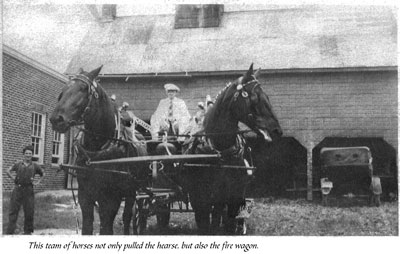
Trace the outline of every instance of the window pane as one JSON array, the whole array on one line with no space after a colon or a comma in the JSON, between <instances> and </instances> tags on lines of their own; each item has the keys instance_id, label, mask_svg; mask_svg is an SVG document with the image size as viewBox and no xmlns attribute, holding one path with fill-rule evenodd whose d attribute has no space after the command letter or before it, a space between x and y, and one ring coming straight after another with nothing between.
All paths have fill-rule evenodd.
<instances>
[{"instance_id":1,"label":"window pane","mask_svg":"<svg viewBox=\"0 0 400 254\"><path fill-rule=\"evenodd\" d=\"M43 163L44 147L44 141L45 119L45 115L39 113L33 112L32 111L31 128L31 135L32 145L34 149L33 154L33 156L34 160L40 163Z\"/></svg>"},{"instance_id":2,"label":"window pane","mask_svg":"<svg viewBox=\"0 0 400 254\"><path fill-rule=\"evenodd\" d=\"M63 150L62 140L63 142L63 136L61 133L57 132L53 132L52 149L52 162L53 164L57 164L61 162L62 160Z\"/></svg>"}]
</instances>

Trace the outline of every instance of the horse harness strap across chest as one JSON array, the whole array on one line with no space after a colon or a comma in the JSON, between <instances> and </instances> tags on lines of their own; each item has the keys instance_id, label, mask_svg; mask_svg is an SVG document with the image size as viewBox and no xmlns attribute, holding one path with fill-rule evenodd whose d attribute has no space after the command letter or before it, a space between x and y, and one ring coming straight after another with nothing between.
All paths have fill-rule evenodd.
<instances>
[{"instance_id":1,"label":"horse harness strap across chest","mask_svg":"<svg viewBox=\"0 0 400 254\"><path fill-rule=\"evenodd\" d=\"M216 153L221 155L222 159L223 160L238 159L242 160L244 158L244 154L246 143L245 139L242 135L238 134L237 136L236 134L236 143L231 146L230 147L223 150L219 150L215 148L211 139L207 136L205 140L210 147L212 151Z\"/></svg>"}]
</instances>

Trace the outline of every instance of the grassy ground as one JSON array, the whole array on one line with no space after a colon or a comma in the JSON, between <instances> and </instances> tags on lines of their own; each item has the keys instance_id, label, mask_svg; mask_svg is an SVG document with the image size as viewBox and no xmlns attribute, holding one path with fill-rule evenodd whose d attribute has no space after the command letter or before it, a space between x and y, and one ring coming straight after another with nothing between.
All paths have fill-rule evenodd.
<instances>
[{"instance_id":1,"label":"grassy ground","mask_svg":"<svg viewBox=\"0 0 400 254\"><path fill-rule=\"evenodd\" d=\"M247 221L249 235L284 236L389 236L398 235L398 202L385 202L379 207L370 207L366 205L367 201L343 201L337 200L327 207L322 206L317 202L309 202L303 199L292 200L285 199L262 198L264 199L256 199L252 214ZM80 211L75 209L70 192L66 192L67 195L56 196L52 195L35 195L35 234L76 234L76 218L81 222ZM149 218L147 234L154 235L166 234L171 235L196 235L196 228L193 213L172 213L169 228L162 232L156 227L156 220L154 216ZM3 194L3 233L8 223L9 194ZM115 234L122 234L122 208L115 221L114 230ZM18 222L17 233L23 232L23 213L21 208L20 216ZM97 213L95 213L95 234L99 233L99 221Z\"/></svg>"}]
</instances>

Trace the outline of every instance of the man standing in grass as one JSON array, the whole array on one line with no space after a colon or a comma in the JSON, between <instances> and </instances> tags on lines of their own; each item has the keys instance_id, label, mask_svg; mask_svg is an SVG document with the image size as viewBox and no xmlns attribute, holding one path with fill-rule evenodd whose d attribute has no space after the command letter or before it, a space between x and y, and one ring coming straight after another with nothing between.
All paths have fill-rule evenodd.
<instances>
[{"instance_id":1,"label":"man standing in grass","mask_svg":"<svg viewBox=\"0 0 400 254\"><path fill-rule=\"evenodd\" d=\"M32 146L26 146L23 150L23 161L17 162L7 170L7 173L10 177L15 182L15 186L11 196L9 215L9 222L6 234L14 234L16 226L18 215L21 205L23 206L24 214L24 234L33 234L34 204L34 193L33 186L40 183L44 176L44 172L40 166L32 161L33 150L34 150ZM37 173L40 177L37 181L34 181L34 177ZM14 170L16 174L11 174Z\"/></svg>"}]
</instances>

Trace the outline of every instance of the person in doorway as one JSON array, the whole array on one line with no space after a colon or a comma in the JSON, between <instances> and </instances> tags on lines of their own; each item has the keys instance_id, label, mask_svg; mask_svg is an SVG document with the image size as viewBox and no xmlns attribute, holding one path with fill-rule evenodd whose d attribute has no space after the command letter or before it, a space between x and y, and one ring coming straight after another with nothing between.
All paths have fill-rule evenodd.
<instances>
[{"instance_id":1,"label":"person in doorway","mask_svg":"<svg viewBox=\"0 0 400 254\"><path fill-rule=\"evenodd\" d=\"M188 128L190 120L190 114L185 103L182 99L176 97L177 93L180 91L179 87L174 84L169 83L164 85L164 90L165 88L167 94L167 98L161 100L155 112L151 117L152 137L154 139L158 139L158 133L162 131L170 132L173 135L178 135L183 132ZM178 137L178 141L184 139L184 137Z\"/></svg>"},{"instance_id":2,"label":"person in doorway","mask_svg":"<svg viewBox=\"0 0 400 254\"><path fill-rule=\"evenodd\" d=\"M10 178L15 182L15 186L11 196L9 212L9 220L6 234L14 234L21 204L23 206L24 216L24 234L32 234L34 230L34 186L40 183L44 176L44 171L39 165L32 161L32 158L34 150L33 146L26 146L23 150L23 160L14 164L6 172ZM36 174L41 177L37 180L34 179Z\"/></svg>"}]
</instances>

